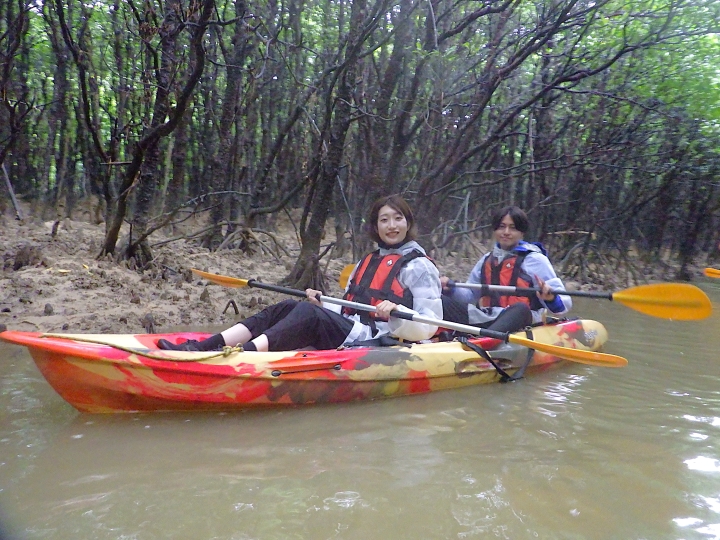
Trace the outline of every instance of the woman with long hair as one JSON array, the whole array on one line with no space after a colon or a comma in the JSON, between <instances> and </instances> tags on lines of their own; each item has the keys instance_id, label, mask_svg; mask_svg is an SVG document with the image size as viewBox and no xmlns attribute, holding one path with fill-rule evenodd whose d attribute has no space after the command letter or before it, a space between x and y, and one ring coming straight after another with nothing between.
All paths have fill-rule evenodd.
<instances>
[{"instance_id":1,"label":"woman with long hair","mask_svg":"<svg viewBox=\"0 0 720 540\"><path fill-rule=\"evenodd\" d=\"M313 347L317 349L331 349L384 336L392 336L409 341L420 341L431 338L437 331L436 326L390 317L392 310L404 311L442 320L442 307L439 271L416 240L416 225L412 211L406 201L397 194L378 199L371 207L368 218L369 235L378 244L378 249L364 257L353 270L344 297L354 301L374 305L376 312L355 311L332 304L323 304L317 299L322 292L312 289L306 289L307 301L286 300L271 306L220 333L201 341L192 340L176 345L166 340L158 340L158 346L163 349L199 351L218 350L225 346L242 345L246 351L279 351Z\"/></svg>"}]
</instances>

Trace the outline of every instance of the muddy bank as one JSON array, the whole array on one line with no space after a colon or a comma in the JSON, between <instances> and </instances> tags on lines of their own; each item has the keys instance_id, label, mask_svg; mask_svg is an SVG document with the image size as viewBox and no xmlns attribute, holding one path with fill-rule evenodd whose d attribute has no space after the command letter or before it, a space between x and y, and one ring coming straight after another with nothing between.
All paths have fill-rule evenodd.
<instances>
[{"instance_id":1,"label":"muddy bank","mask_svg":"<svg viewBox=\"0 0 720 540\"><path fill-rule=\"evenodd\" d=\"M14 330L53 332L114 333L160 332L178 328L188 329L229 325L258 311L266 305L282 300L286 296L256 289L231 289L208 283L189 272L194 268L231 276L277 283L286 276L299 252L297 236L291 223L278 220L273 235L282 247L273 248L270 241L250 255L236 249L211 252L201 247L193 240L178 240L165 244L168 238L158 231L150 237L156 262L151 270L139 272L127 261L117 261L110 257L96 260L105 232L104 225L64 219L54 230L54 221L42 222L27 218L21 222L7 214L0 217L0 323ZM451 257L436 260L441 272L457 279L465 279L478 258ZM350 255L327 262L328 295L341 295L338 278L343 267L353 262ZM618 289L629 285L604 282L599 287ZM568 289L579 289L580 284L565 280ZM334 230L328 226L327 243L334 239ZM586 282L581 288L598 288Z\"/></svg>"},{"instance_id":2,"label":"muddy bank","mask_svg":"<svg viewBox=\"0 0 720 540\"><path fill-rule=\"evenodd\" d=\"M153 249L156 260L152 270L139 272L126 261L117 262L110 257L96 260L104 234L104 226L80 221L63 220L53 237L53 222L38 223L31 220L18 221L5 216L0 223L0 323L14 330L108 333L133 333L172 328L230 324L254 313L265 305L281 300L282 296L255 289L230 289L211 284L191 274L190 267L223 274L275 283L286 275L294 260L286 256L271 256L265 250L250 257L238 249L212 253L191 241L176 241ZM336 282L342 267L351 261L330 262L328 270L329 281ZM150 243L158 243L166 239L160 234L154 234ZM291 253L298 248L290 240L285 248Z\"/></svg>"}]
</instances>

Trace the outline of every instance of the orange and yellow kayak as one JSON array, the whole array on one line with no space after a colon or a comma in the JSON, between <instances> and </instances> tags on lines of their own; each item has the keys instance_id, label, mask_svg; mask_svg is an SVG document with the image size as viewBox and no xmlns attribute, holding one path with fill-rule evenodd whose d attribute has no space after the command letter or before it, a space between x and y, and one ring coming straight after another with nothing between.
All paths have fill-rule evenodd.
<instances>
[{"instance_id":1,"label":"orange and yellow kayak","mask_svg":"<svg viewBox=\"0 0 720 540\"><path fill-rule=\"evenodd\" d=\"M27 347L42 374L59 395L81 412L104 413L151 411L228 410L256 407L274 407L347 402L423 393L499 381L501 377L493 365L457 341L385 347L363 347L332 350L307 350L280 352L191 352L159 350L156 344L161 338L176 342L207 337L199 333L149 334L48 334L7 330L0 333L2 341ZM534 328L532 337L536 342L587 350L599 350L607 340L607 332L601 323L589 320L573 320ZM488 338L477 338L470 341L488 351L495 362L510 376L526 363L528 348ZM536 351L524 374L540 372L564 362L556 356Z\"/></svg>"}]
</instances>

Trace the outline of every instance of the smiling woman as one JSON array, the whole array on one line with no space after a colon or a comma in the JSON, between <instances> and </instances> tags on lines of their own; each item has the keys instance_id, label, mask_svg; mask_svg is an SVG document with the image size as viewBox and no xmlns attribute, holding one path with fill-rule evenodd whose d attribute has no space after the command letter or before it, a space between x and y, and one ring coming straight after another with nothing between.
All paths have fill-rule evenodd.
<instances>
[{"instance_id":1,"label":"smiling woman","mask_svg":"<svg viewBox=\"0 0 720 540\"><path fill-rule=\"evenodd\" d=\"M388 205L384 205L379 210L377 221L377 233L380 240L387 245L392 245L404 240L408 231L408 223L404 214L400 211Z\"/></svg>"},{"instance_id":2,"label":"smiling woman","mask_svg":"<svg viewBox=\"0 0 720 540\"><path fill-rule=\"evenodd\" d=\"M281 351L312 347L318 349L334 349L340 346L390 335L409 341L420 341L432 337L437 331L436 325L389 316L395 310L434 319L442 319L443 314L438 270L415 240L415 221L412 211L406 201L396 194L378 199L371 208L367 222L373 225L368 232L379 248L362 259L354 269L346 290L345 299L375 306L375 312L360 311L320 301L322 291L306 289L307 301L287 300L268 307L238 324L203 341L187 341L178 344L164 339L157 341L160 348L173 350L208 351L225 347L242 345L246 351Z\"/></svg>"}]
</instances>

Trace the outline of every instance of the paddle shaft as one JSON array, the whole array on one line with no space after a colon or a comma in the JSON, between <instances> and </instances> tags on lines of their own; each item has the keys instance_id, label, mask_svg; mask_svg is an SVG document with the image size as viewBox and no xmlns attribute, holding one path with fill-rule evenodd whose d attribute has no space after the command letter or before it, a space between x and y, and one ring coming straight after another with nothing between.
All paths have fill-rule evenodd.
<instances>
[{"instance_id":1,"label":"paddle shaft","mask_svg":"<svg viewBox=\"0 0 720 540\"><path fill-rule=\"evenodd\" d=\"M480 335L500 340L504 342L508 342L509 334L457 323L425 317L418 314L404 312L397 310L392 310L391 316L416 322L450 329L475 335ZM246 282L249 287L259 288L303 298L307 298L306 292L298 290L264 283L251 279ZM337 298L319 295L318 300L362 311L375 312L376 308L370 305Z\"/></svg>"},{"instance_id":2,"label":"paddle shaft","mask_svg":"<svg viewBox=\"0 0 720 540\"><path fill-rule=\"evenodd\" d=\"M499 332L451 322L439 319L426 318L419 315L393 310L391 316L440 327L448 328L471 334L485 336L500 340L509 343L513 343L530 348L576 362L605 367L622 367L627 365L627 360L619 356L539 342L513 334ZM303 298L308 297L305 292L280 286L270 285L254 280L247 280L214 274L195 269L191 269L194 273L224 286L235 287L250 287L261 288ZM325 301L354 308L360 310L376 312L376 308L373 306L325 296L320 294L318 300Z\"/></svg>"},{"instance_id":3,"label":"paddle shaft","mask_svg":"<svg viewBox=\"0 0 720 540\"><path fill-rule=\"evenodd\" d=\"M531 296L538 292L542 292L540 288L506 286L498 285L488 285L469 283L456 283L450 279L447 285L452 286L480 290L483 296L487 296L491 292L496 292L504 295L525 296ZM613 300L613 294L608 292L590 291L577 291L551 290L549 294L583 297Z\"/></svg>"}]
</instances>

